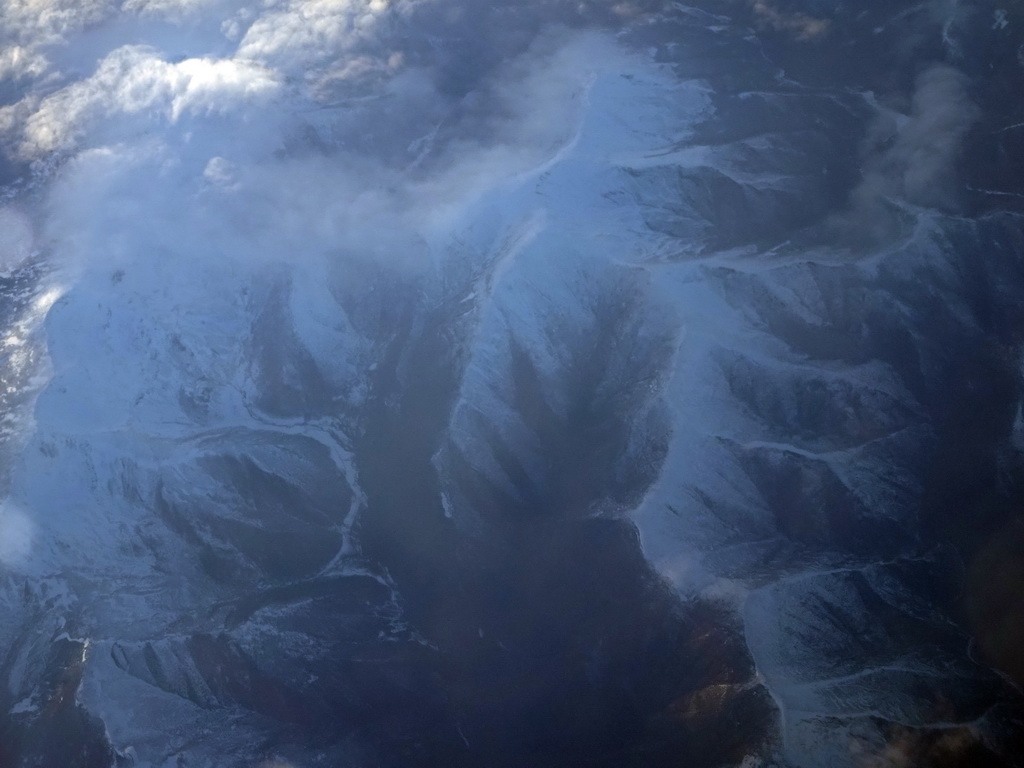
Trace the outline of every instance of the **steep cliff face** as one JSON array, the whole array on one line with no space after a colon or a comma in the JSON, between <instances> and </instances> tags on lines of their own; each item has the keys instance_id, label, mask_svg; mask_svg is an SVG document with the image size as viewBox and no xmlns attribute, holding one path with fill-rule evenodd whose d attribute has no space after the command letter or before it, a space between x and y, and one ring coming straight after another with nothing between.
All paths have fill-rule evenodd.
<instances>
[{"instance_id":1,"label":"steep cliff face","mask_svg":"<svg viewBox=\"0 0 1024 768\"><path fill-rule=\"evenodd\" d=\"M480 28L508 26L507 51L481 48L457 65L440 54L462 28L428 4L386 27L420 69L388 81L406 59L378 56L374 35L347 42L367 79L315 66L318 47L295 29L333 29L319 4L224 17L249 30L204 80L193 74L207 62L123 48L92 77L4 109L12 164L46 148L31 174L7 188L3 325L4 493L1 515L0 766L314 764L419 766L1015 765L1020 712L1017 610L1024 272L1016 122L1006 100L1018 62L1019 19L996 8L800 6L757 2L557 16L589 26L626 14L617 34L557 31L527 3L481 12ZM121 15L80 33L85 50L129 29L165 47L220 39L207 16L191 16L192 36L169 37L181 18ZM489 86L468 69L515 57ZM271 21L307 42L253 37ZM442 56L432 89L425 87L430 56ZM50 146L62 130L87 146ZM361 30L381 21L368 5ZM112 83L124 104L102 101Z\"/></svg>"}]
</instances>

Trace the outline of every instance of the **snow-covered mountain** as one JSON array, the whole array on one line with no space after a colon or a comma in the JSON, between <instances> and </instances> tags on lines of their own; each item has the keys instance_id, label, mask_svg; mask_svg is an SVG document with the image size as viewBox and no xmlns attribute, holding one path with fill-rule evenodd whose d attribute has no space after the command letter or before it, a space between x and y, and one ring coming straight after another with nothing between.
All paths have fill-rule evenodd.
<instances>
[{"instance_id":1,"label":"snow-covered mountain","mask_svg":"<svg viewBox=\"0 0 1024 768\"><path fill-rule=\"evenodd\" d=\"M1020 13L981 3L852 9L820 3L576 6L508 3L477 10L459 3L167 2L9 7L1 125L8 182L0 211L3 312L0 551L0 766L904 766L1016 765L1021 756L1020 577L1022 262L1019 108L1006 102L1020 69Z\"/></svg>"}]
</instances>

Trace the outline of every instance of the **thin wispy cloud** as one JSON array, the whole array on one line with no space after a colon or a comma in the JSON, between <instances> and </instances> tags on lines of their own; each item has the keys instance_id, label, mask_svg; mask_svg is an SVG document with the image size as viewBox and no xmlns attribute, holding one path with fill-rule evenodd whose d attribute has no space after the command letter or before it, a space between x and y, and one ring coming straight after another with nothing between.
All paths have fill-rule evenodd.
<instances>
[{"instance_id":1,"label":"thin wispy cloud","mask_svg":"<svg viewBox=\"0 0 1024 768\"><path fill-rule=\"evenodd\" d=\"M979 117L979 111L969 96L965 76L955 68L939 63L925 70L917 79L906 112L883 108L871 127L862 149L861 180L851 193L848 209L832 220L841 231L856 240L877 242L893 235L897 224L892 206L904 202L917 206L947 209L955 207L957 199L957 166L966 136Z\"/></svg>"}]
</instances>

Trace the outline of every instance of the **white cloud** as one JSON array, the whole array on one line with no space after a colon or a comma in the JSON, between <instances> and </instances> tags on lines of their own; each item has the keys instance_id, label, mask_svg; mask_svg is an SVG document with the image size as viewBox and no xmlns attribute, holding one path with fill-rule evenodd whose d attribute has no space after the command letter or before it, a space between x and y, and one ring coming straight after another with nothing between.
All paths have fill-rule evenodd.
<instances>
[{"instance_id":1,"label":"white cloud","mask_svg":"<svg viewBox=\"0 0 1024 768\"><path fill-rule=\"evenodd\" d=\"M202 12L208 12L224 5L227 0L126 0L121 7L123 11L137 13L144 16L149 15L178 21L186 19Z\"/></svg>"},{"instance_id":2,"label":"white cloud","mask_svg":"<svg viewBox=\"0 0 1024 768\"><path fill-rule=\"evenodd\" d=\"M288 77L311 87L310 93L325 94L336 84L376 74L390 75L401 67L402 54L387 48L377 22L392 11L405 7L414 0L272 0L240 7L243 0L128 0L119 6L111 0L5 0L0 28L0 79L29 78L40 84L48 77L45 88L28 87L21 102L0 109L0 132L15 143L23 159L69 148L102 117L157 112L173 122L188 113L225 113L278 92ZM189 42L167 27L136 27L129 22L132 16L155 17L180 26L201 17L219 27L226 38L240 40L234 55L214 57L201 50L198 55L172 64L164 53L176 53ZM143 35L152 46L126 45L101 54L96 72L43 97L62 77L47 60L47 47L60 44L60 62L70 71L89 62L96 46L115 40L120 29ZM87 42L76 62L74 37L79 31ZM100 32L82 32L91 25Z\"/></svg>"},{"instance_id":3,"label":"white cloud","mask_svg":"<svg viewBox=\"0 0 1024 768\"><path fill-rule=\"evenodd\" d=\"M18 104L0 110L0 129L20 131L19 155L26 159L69 148L90 128L107 117L151 113L173 122L185 114L208 114L232 112L256 104L264 103L279 92L281 83L273 72L253 62L224 59L193 58L174 63L162 60L151 48L126 45L105 56L93 76L72 84L41 100L30 96Z\"/></svg>"},{"instance_id":4,"label":"white cloud","mask_svg":"<svg viewBox=\"0 0 1024 768\"><path fill-rule=\"evenodd\" d=\"M1 207L0 212L0 270L5 271L17 266L30 256L34 247L34 233L31 221L23 212L11 207Z\"/></svg>"},{"instance_id":5,"label":"white cloud","mask_svg":"<svg viewBox=\"0 0 1024 768\"><path fill-rule=\"evenodd\" d=\"M409 6L410 0L292 0L281 7L273 6L254 20L244 32L237 51L237 56L262 62L288 74L305 76L307 80L316 82L325 76L335 80L364 74L373 70L387 68L387 62L394 52L379 48L383 39L379 26L389 12ZM227 34L240 35L245 19L240 17L224 28ZM320 70L330 70L330 75L322 75Z\"/></svg>"},{"instance_id":6,"label":"white cloud","mask_svg":"<svg viewBox=\"0 0 1024 768\"><path fill-rule=\"evenodd\" d=\"M343 50L350 47L360 38L372 34L374 23L389 7L387 0L292 0L283 9L266 12L252 23L241 42L238 51L240 56L264 60L292 60L333 57Z\"/></svg>"},{"instance_id":7,"label":"white cloud","mask_svg":"<svg viewBox=\"0 0 1024 768\"><path fill-rule=\"evenodd\" d=\"M18 45L11 45L0 49L0 81L13 78L30 77L37 77L47 70L49 65L47 60L43 55L29 47Z\"/></svg>"},{"instance_id":8,"label":"white cloud","mask_svg":"<svg viewBox=\"0 0 1024 768\"><path fill-rule=\"evenodd\" d=\"M203 174L204 178L211 184L217 187L228 190L237 188L236 176L236 172L231 163L223 157L217 156L210 159L205 168Z\"/></svg>"},{"instance_id":9,"label":"white cloud","mask_svg":"<svg viewBox=\"0 0 1024 768\"><path fill-rule=\"evenodd\" d=\"M0 565L8 567L19 565L27 559L31 551L33 535L33 525L27 516L10 502L4 502L0 507Z\"/></svg>"},{"instance_id":10,"label":"white cloud","mask_svg":"<svg viewBox=\"0 0 1024 768\"><path fill-rule=\"evenodd\" d=\"M116 4L110 0L3 0L3 26L5 33L18 39L22 42L35 44L60 42L68 33L97 22L114 10Z\"/></svg>"},{"instance_id":11,"label":"white cloud","mask_svg":"<svg viewBox=\"0 0 1024 768\"><path fill-rule=\"evenodd\" d=\"M956 69L943 65L936 65L926 71L919 77L913 99L910 119L899 133L897 141L887 160L896 164L902 173L902 188L908 199L926 205L948 205L952 203L955 163L961 151L963 141L968 131L978 118L979 112L968 95L965 76Z\"/></svg>"},{"instance_id":12,"label":"white cloud","mask_svg":"<svg viewBox=\"0 0 1024 768\"><path fill-rule=\"evenodd\" d=\"M907 114L883 109L871 129L863 150L861 181L852 193L848 210L832 222L855 239L873 242L893 236L896 221L889 205L889 201L903 201L926 207L951 208L956 204L956 167L965 137L978 118L979 112L968 93L966 77L957 69L944 65L934 65L918 76Z\"/></svg>"},{"instance_id":13,"label":"white cloud","mask_svg":"<svg viewBox=\"0 0 1024 768\"><path fill-rule=\"evenodd\" d=\"M0 8L0 81L25 77L36 78L46 72L50 65L41 49L46 46L64 43L70 34L100 21L114 10L115 4L110 0L3 0Z\"/></svg>"}]
</instances>

